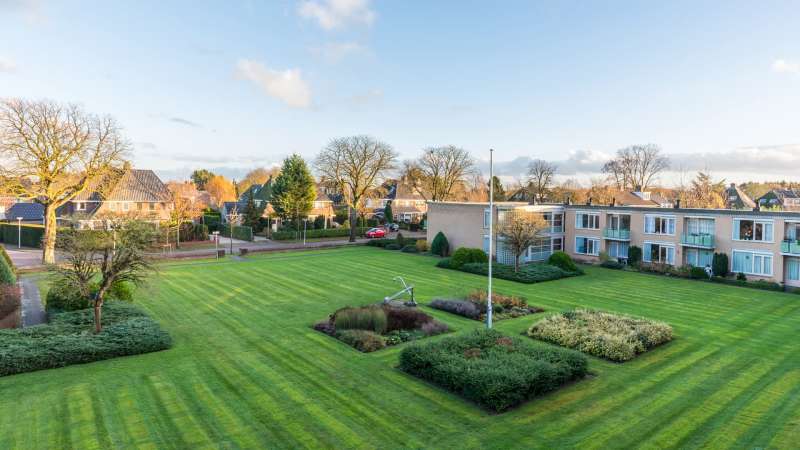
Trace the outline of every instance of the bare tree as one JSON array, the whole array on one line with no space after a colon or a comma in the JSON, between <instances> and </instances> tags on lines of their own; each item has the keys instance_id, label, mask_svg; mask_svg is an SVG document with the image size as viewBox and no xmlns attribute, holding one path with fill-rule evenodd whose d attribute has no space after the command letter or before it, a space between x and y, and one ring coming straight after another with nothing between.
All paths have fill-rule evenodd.
<instances>
[{"instance_id":1,"label":"bare tree","mask_svg":"<svg viewBox=\"0 0 800 450\"><path fill-rule=\"evenodd\" d=\"M528 170L528 180L529 188L532 192L534 200L543 201L549 193L557 167L556 165L540 159L536 159L530 163Z\"/></svg>"},{"instance_id":2,"label":"bare tree","mask_svg":"<svg viewBox=\"0 0 800 450\"><path fill-rule=\"evenodd\" d=\"M522 255L530 246L535 244L538 239L540 239L549 228L548 224L543 218L541 214L525 211L512 210L504 213L504 217L500 220L496 230L497 235L503 239L503 244L511 251L514 256L514 271L517 272L519 268L519 261Z\"/></svg>"},{"instance_id":3,"label":"bare tree","mask_svg":"<svg viewBox=\"0 0 800 450\"><path fill-rule=\"evenodd\" d=\"M110 170L119 165L130 147L114 119L110 117L98 117L87 113L75 105L62 105L48 101L29 101L17 99L8 99L0 102L0 156L3 160L1 174L7 191L13 195L38 202L45 207L45 228L42 259L45 264L55 263L56 223L56 210L89 187L94 182L103 178Z\"/></svg>"},{"instance_id":4,"label":"bare tree","mask_svg":"<svg viewBox=\"0 0 800 450\"><path fill-rule=\"evenodd\" d=\"M631 190L643 191L648 189L660 173L669 168L670 163L668 158L663 155L660 147L653 144L635 145L618 150L615 158L607 162L603 167L602 171L608 175L616 185L619 190Z\"/></svg>"},{"instance_id":5,"label":"bare tree","mask_svg":"<svg viewBox=\"0 0 800 450\"><path fill-rule=\"evenodd\" d=\"M475 163L473 157L464 149L450 145L448 146L426 148L418 159L406 162L403 172L404 177L411 185L425 200L442 201L450 199L459 184L464 182L468 175L474 172Z\"/></svg>"},{"instance_id":6,"label":"bare tree","mask_svg":"<svg viewBox=\"0 0 800 450\"><path fill-rule=\"evenodd\" d=\"M321 176L336 186L337 190L343 194L343 198L348 206L351 229L350 234L350 243L356 240L357 211L369 191L375 189L385 176L386 172L394 168L396 153L390 145L365 135L333 139L318 155L315 162L316 167Z\"/></svg>"}]
</instances>

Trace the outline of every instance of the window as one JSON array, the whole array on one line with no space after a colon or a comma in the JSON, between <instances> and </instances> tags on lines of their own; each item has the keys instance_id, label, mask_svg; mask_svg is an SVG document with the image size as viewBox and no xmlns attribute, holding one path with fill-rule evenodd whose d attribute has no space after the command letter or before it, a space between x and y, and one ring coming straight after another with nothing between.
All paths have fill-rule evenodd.
<instances>
[{"instance_id":1,"label":"window","mask_svg":"<svg viewBox=\"0 0 800 450\"><path fill-rule=\"evenodd\" d=\"M545 259L549 257L551 253L551 242L549 238L544 238L536 241L533 245L529 246L527 253L527 259L530 261L540 261Z\"/></svg>"},{"instance_id":2,"label":"window","mask_svg":"<svg viewBox=\"0 0 800 450\"><path fill-rule=\"evenodd\" d=\"M489 210L485 210L484 212L483 221L483 227L484 229L488 229L489 228L490 220L490 212Z\"/></svg>"},{"instance_id":3,"label":"window","mask_svg":"<svg viewBox=\"0 0 800 450\"><path fill-rule=\"evenodd\" d=\"M645 217L645 233L653 234L675 235L675 217L651 216L649 215Z\"/></svg>"},{"instance_id":4,"label":"window","mask_svg":"<svg viewBox=\"0 0 800 450\"><path fill-rule=\"evenodd\" d=\"M86 209L86 203L84 202L77 202L76 201L75 206L76 211L85 211Z\"/></svg>"},{"instance_id":5,"label":"window","mask_svg":"<svg viewBox=\"0 0 800 450\"><path fill-rule=\"evenodd\" d=\"M576 216L576 225L575 225L577 229L599 229L599 214L593 213L577 213Z\"/></svg>"},{"instance_id":6,"label":"window","mask_svg":"<svg viewBox=\"0 0 800 450\"><path fill-rule=\"evenodd\" d=\"M615 230L630 230L630 215L624 215L610 214L608 217L608 228Z\"/></svg>"},{"instance_id":7,"label":"window","mask_svg":"<svg viewBox=\"0 0 800 450\"><path fill-rule=\"evenodd\" d=\"M690 235L714 235L714 227L715 223L714 219L694 218L687 218L686 225L686 232Z\"/></svg>"},{"instance_id":8,"label":"window","mask_svg":"<svg viewBox=\"0 0 800 450\"><path fill-rule=\"evenodd\" d=\"M800 259L795 258L787 259L787 279L791 281L800 281Z\"/></svg>"},{"instance_id":9,"label":"window","mask_svg":"<svg viewBox=\"0 0 800 450\"><path fill-rule=\"evenodd\" d=\"M563 232L564 228L563 227L563 214L561 213L555 213L553 214L552 225L552 232L557 232L555 233Z\"/></svg>"},{"instance_id":10,"label":"window","mask_svg":"<svg viewBox=\"0 0 800 450\"><path fill-rule=\"evenodd\" d=\"M643 261L648 262L674 265L675 251L674 246L655 243L645 243L643 250Z\"/></svg>"},{"instance_id":11,"label":"window","mask_svg":"<svg viewBox=\"0 0 800 450\"><path fill-rule=\"evenodd\" d=\"M130 208L130 203L128 202L121 202L123 212L124 211L128 211Z\"/></svg>"},{"instance_id":12,"label":"window","mask_svg":"<svg viewBox=\"0 0 800 450\"><path fill-rule=\"evenodd\" d=\"M619 258L628 259L629 242L612 241L608 241L608 253L610 257L615 258Z\"/></svg>"},{"instance_id":13,"label":"window","mask_svg":"<svg viewBox=\"0 0 800 450\"><path fill-rule=\"evenodd\" d=\"M114 202L108 202L108 209L111 211L115 211L116 209L116 203Z\"/></svg>"},{"instance_id":14,"label":"window","mask_svg":"<svg viewBox=\"0 0 800 450\"><path fill-rule=\"evenodd\" d=\"M772 254L746 251L733 250L733 272L740 273L763 276L771 276L773 259Z\"/></svg>"},{"instance_id":15,"label":"window","mask_svg":"<svg viewBox=\"0 0 800 450\"><path fill-rule=\"evenodd\" d=\"M560 238L553 238L552 241L552 250L553 252L558 251L563 251L564 247L563 246L563 238L558 237Z\"/></svg>"},{"instance_id":16,"label":"window","mask_svg":"<svg viewBox=\"0 0 800 450\"><path fill-rule=\"evenodd\" d=\"M733 239L738 240L760 242L773 242L774 236L774 225L772 221L762 220L738 219L734 219L733 226Z\"/></svg>"},{"instance_id":17,"label":"window","mask_svg":"<svg viewBox=\"0 0 800 450\"><path fill-rule=\"evenodd\" d=\"M689 248L685 250L686 260L686 264L691 266L698 267L704 267L712 265L713 257L713 253L712 251L693 248Z\"/></svg>"},{"instance_id":18,"label":"window","mask_svg":"<svg viewBox=\"0 0 800 450\"><path fill-rule=\"evenodd\" d=\"M599 239L582 237L576 237L575 252L579 254L589 255L593 255L595 256L599 255L600 243Z\"/></svg>"},{"instance_id":19,"label":"window","mask_svg":"<svg viewBox=\"0 0 800 450\"><path fill-rule=\"evenodd\" d=\"M154 211L156 208L156 204L152 202L150 203L149 204L149 209L150 211Z\"/></svg>"}]
</instances>

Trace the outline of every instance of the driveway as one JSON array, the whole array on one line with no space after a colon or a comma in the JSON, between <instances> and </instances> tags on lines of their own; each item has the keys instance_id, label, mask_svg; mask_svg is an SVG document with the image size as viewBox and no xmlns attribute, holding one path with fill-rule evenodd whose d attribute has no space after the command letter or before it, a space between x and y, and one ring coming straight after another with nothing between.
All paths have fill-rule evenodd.
<instances>
[{"instance_id":1,"label":"driveway","mask_svg":"<svg viewBox=\"0 0 800 450\"><path fill-rule=\"evenodd\" d=\"M42 265L41 261L42 257L42 250L37 248L29 248L23 247L19 249L15 246L4 245L4 246L12 261L17 268L27 268L38 267Z\"/></svg>"}]
</instances>

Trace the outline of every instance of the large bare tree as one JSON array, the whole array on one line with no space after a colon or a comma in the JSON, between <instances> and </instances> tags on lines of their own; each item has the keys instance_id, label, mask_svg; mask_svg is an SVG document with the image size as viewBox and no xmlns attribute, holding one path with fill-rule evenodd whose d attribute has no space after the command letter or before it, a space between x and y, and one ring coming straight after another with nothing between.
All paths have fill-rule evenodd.
<instances>
[{"instance_id":1,"label":"large bare tree","mask_svg":"<svg viewBox=\"0 0 800 450\"><path fill-rule=\"evenodd\" d=\"M529 164L528 171L528 187L533 195L534 200L541 202L546 198L549 193L556 172L557 166L549 162L540 159L536 159Z\"/></svg>"},{"instance_id":2,"label":"large bare tree","mask_svg":"<svg viewBox=\"0 0 800 450\"><path fill-rule=\"evenodd\" d=\"M607 162L602 169L612 180L619 190L630 190L643 191L651 187L653 183L660 173L669 168L670 164L668 157L664 156L660 147L653 144L635 145L618 150L615 158Z\"/></svg>"},{"instance_id":3,"label":"large bare tree","mask_svg":"<svg viewBox=\"0 0 800 450\"><path fill-rule=\"evenodd\" d=\"M465 149L450 145L448 146L426 148L418 159L406 162L403 172L404 177L425 200L438 201L449 200L454 193L459 184L465 182L467 176L473 173L475 164L473 157Z\"/></svg>"},{"instance_id":4,"label":"large bare tree","mask_svg":"<svg viewBox=\"0 0 800 450\"><path fill-rule=\"evenodd\" d=\"M361 135L334 139L324 148L316 158L315 165L320 175L334 185L338 191L343 194L343 198L348 206L351 229L350 234L350 242L355 242L357 229L357 211L369 191L376 189L385 176L387 171L393 169L396 159L396 153L389 144L379 141L369 136Z\"/></svg>"},{"instance_id":5,"label":"large bare tree","mask_svg":"<svg viewBox=\"0 0 800 450\"><path fill-rule=\"evenodd\" d=\"M548 224L543 218L541 214L525 211L518 211L512 210L506 212L500 220L496 230L497 235L502 238L502 243L511 251L514 256L514 271L517 272L519 268L519 261L523 253L532 245L546 233L549 228Z\"/></svg>"},{"instance_id":6,"label":"large bare tree","mask_svg":"<svg viewBox=\"0 0 800 450\"><path fill-rule=\"evenodd\" d=\"M55 263L56 223L56 210L121 164L130 147L115 120L109 116L100 117L87 113L75 105L63 105L49 101L30 101L18 99L0 100L0 154L4 187L10 194L41 203L45 211L45 229L43 245L43 264Z\"/></svg>"}]
</instances>

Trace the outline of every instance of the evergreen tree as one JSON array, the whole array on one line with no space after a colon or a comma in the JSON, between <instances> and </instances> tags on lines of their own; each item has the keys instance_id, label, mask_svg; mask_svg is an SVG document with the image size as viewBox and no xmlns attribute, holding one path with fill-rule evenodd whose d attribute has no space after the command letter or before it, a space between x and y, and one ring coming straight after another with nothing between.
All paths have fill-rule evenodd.
<instances>
[{"instance_id":1,"label":"evergreen tree","mask_svg":"<svg viewBox=\"0 0 800 450\"><path fill-rule=\"evenodd\" d=\"M302 218L306 217L312 208L316 195L315 182L303 158L295 154L284 160L280 175L275 178L272 194L272 205L276 212L282 219L289 220L299 225Z\"/></svg>"},{"instance_id":2,"label":"evergreen tree","mask_svg":"<svg viewBox=\"0 0 800 450\"><path fill-rule=\"evenodd\" d=\"M391 205L391 201L388 201L384 209L384 215L386 224L387 223L392 223L393 221L393 213Z\"/></svg>"},{"instance_id":3,"label":"evergreen tree","mask_svg":"<svg viewBox=\"0 0 800 450\"><path fill-rule=\"evenodd\" d=\"M506 201L506 194L504 188L502 184L497 176L493 176L492 180L493 198L494 201Z\"/></svg>"},{"instance_id":4,"label":"evergreen tree","mask_svg":"<svg viewBox=\"0 0 800 450\"><path fill-rule=\"evenodd\" d=\"M249 190L247 197L247 202L243 212L243 225L252 227L256 232L259 225L261 216L263 212L263 208L259 208L255 203L254 197L253 190Z\"/></svg>"}]
</instances>

